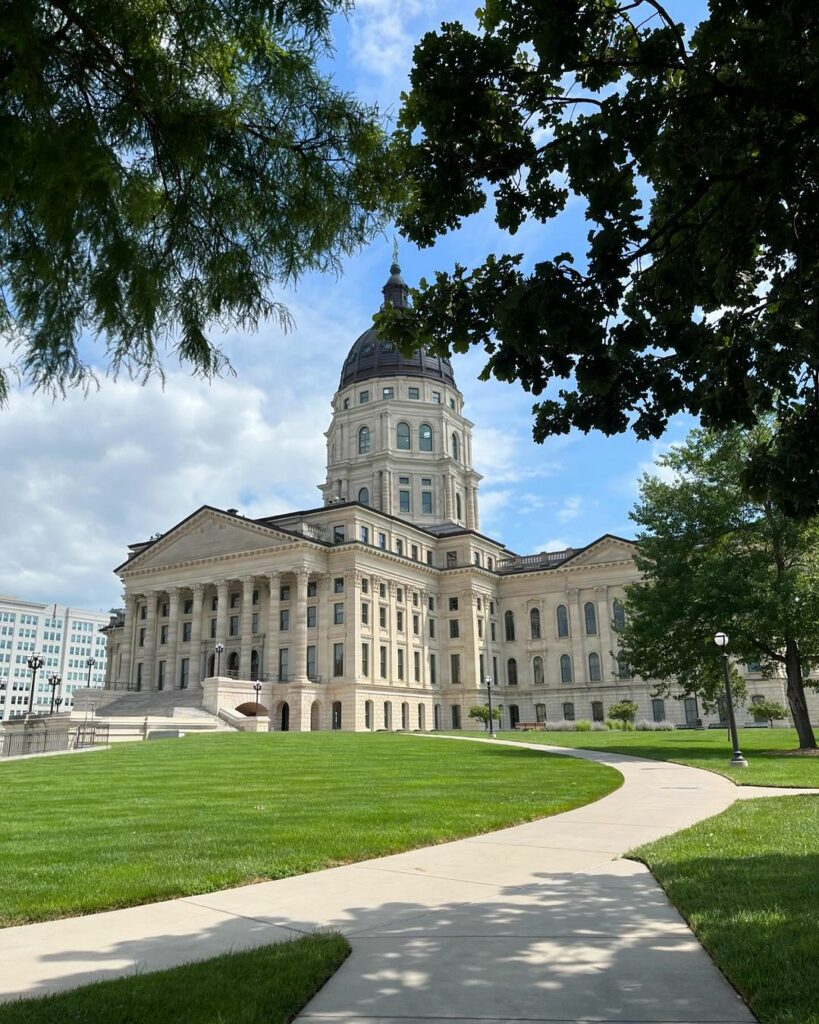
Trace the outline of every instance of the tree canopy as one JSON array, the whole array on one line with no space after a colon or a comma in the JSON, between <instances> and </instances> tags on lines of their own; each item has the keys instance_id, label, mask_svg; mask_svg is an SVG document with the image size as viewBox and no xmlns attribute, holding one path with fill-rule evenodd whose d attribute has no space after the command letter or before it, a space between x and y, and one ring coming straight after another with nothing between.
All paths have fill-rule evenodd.
<instances>
[{"instance_id":1,"label":"tree canopy","mask_svg":"<svg viewBox=\"0 0 819 1024\"><path fill-rule=\"evenodd\" d=\"M33 0L4 6L0 21L0 336L17 347L19 372L35 386L57 392L90 379L80 343L84 336L102 340L110 367L143 375L158 369L167 346L194 371L207 376L220 372L225 360L208 333L229 326L252 328L271 315L286 323L288 312L273 290L308 270L337 268L341 257L367 241L379 227L391 184L384 158L385 141L377 112L338 90L318 66L330 48L330 19L349 7L349 0L150 0L144 4L102 0ZM8 376L0 373L0 402L7 396Z\"/></svg>"},{"instance_id":2,"label":"tree canopy","mask_svg":"<svg viewBox=\"0 0 819 1024\"><path fill-rule=\"evenodd\" d=\"M414 311L383 314L384 330L403 347L424 343L442 352L483 345L489 355L483 376L518 382L540 399L534 407L535 440L576 428L613 434L631 429L642 439L660 436L673 414L688 410L710 428L750 427L761 414L776 410L779 432L752 456L744 482L761 494L777 486L782 507L792 515L813 515L819 507L819 79L819 8L798 0L710 0L708 17L689 34L657 0L484 0L476 33L453 21L424 36L415 51L410 91L404 100L394 146L408 177L399 224L409 238L425 247L491 202L497 225L513 235L526 223L534 251L489 255L481 265L440 272L414 294ZM549 226L573 197L582 201L590 230L574 251L549 253Z\"/></svg>"},{"instance_id":3,"label":"tree canopy","mask_svg":"<svg viewBox=\"0 0 819 1024\"><path fill-rule=\"evenodd\" d=\"M819 661L819 519L801 523L785 515L773 500L755 501L742 489L742 475L748 452L767 442L775 429L765 421L749 431L738 428L726 432L694 431L683 446L673 449L659 460L660 475L642 477L639 502L631 516L638 526L636 563L645 581L628 589L625 626L620 635L622 651L636 673L647 679L668 680L713 704L722 696L721 658L712 638L721 630L729 635L729 652L733 660L758 667L765 677L784 669L791 712L803 747L816 747L805 703L805 676ZM669 691L671 683L660 683L660 689ZM745 696L744 684L735 695Z\"/></svg>"}]
</instances>

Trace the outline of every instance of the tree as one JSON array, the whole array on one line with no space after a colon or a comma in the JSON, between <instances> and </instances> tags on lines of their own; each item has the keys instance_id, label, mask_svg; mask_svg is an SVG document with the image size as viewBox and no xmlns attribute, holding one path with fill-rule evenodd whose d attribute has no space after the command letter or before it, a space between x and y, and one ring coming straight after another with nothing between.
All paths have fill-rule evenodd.
<instances>
[{"instance_id":1,"label":"tree","mask_svg":"<svg viewBox=\"0 0 819 1024\"><path fill-rule=\"evenodd\" d=\"M803 748L816 748L805 700L806 675L819 659L819 520L796 522L771 499L757 503L742 490L742 475L748 452L767 442L775 430L772 423L762 422L751 431L693 431L681 447L672 449L657 461L662 476L643 476L639 501L631 516L638 526L636 562L644 581L627 590L625 625L620 634L621 650L639 676L660 681L657 692L669 693L677 684L685 694L698 694L714 704L722 694L721 657L712 637L721 630L729 634L729 652L734 661L759 664L764 676L784 667L790 710ZM744 698L744 685L735 696ZM733 669L735 686L740 679Z\"/></svg>"},{"instance_id":2,"label":"tree","mask_svg":"<svg viewBox=\"0 0 819 1024\"><path fill-rule=\"evenodd\" d=\"M755 721L760 722L761 721L768 722L772 729L775 720L787 720L788 716L788 711L781 703L770 700L763 700L751 703L749 710Z\"/></svg>"},{"instance_id":3,"label":"tree","mask_svg":"<svg viewBox=\"0 0 819 1024\"><path fill-rule=\"evenodd\" d=\"M687 409L710 428L750 427L759 415L775 409L780 427L747 467L746 484L764 494L777 487L781 505L792 515L814 515L819 507L819 181L819 12L800 0L711 0L708 16L689 37L657 0L485 0L476 34L455 21L425 35L415 50L410 92L404 100L394 147L409 180L398 224L409 238L425 247L492 201L496 225L509 232L546 225L532 251L492 255L472 270L458 264L415 291L413 311L386 311L379 319L390 338L407 348L424 343L440 353L483 345L489 356L482 376L518 382L540 400L534 407L535 440L576 429L659 437L672 416ZM546 258L549 224L564 211L571 197L582 201L590 225L586 244Z\"/></svg>"},{"instance_id":4,"label":"tree","mask_svg":"<svg viewBox=\"0 0 819 1024\"><path fill-rule=\"evenodd\" d=\"M624 729L628 729L635 721L638 710L638 705L632 701L625 700L611 705L608 712L609 718L622 723Z\"/></svg>"},{"instance_id":5,"label":"tree","mask_svg":"<svg viewBox=\"0 0 819 1024\"><path fill-rule=\"evenodd\" d=\"M35 387L58 393L94 379L82 351L92 336L103 339L110 368L143 376L161 370L161 355L168 346L196 373L209 377L225 369L225 360L208 331L237 325L249 330L271 315L287 326L287 310L272 291L308 270L338 269L341 256L356 249L378 231L391 185L377 111L340 92L317 66L328 51L330 18L349 7L349 0L195 0L110 3L105 0L34 0L5 6L0 17L0 111L4 143L0 159L0 336L18 347L17 371ZM0 403L7 397L8 376L0 372Z\"/></svg>"},{"instance_id":6,"label":"tree","mask_svg":"<svg viewBox=\"0 0 819 1024\"><path fill-rule=\"evenodd\" d=\"M489 709L487 705L477 705L470 708L468 715L469 718L482 722L488 729L489 717ZM501 716L501 712L497 707L492 707L492 720L499 720Z\"/></svg>"}]
</instances>

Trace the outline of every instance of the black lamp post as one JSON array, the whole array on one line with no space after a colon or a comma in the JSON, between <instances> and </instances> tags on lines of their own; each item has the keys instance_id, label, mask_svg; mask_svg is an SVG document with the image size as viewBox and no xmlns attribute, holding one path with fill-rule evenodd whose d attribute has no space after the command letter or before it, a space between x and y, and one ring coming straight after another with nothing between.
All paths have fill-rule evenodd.
<instances>
[{"instance_id":1,"label":"black lamp post","mask_svg":"<svg viewBox=\"0 0 819 1024\"><path fill-rule=\"evenodd\" d=\"M221 661L221 657L225 648L223 643L217 643L214 648L217 660L216 669L216 676L219 677L220 675Z\"/></svg>"},{"instance_id":2,"label":"black lamp post","mask_svg":"<svg viewBox=\"0 0 819 1024\"><path fill-rule=\"evenodd\" d=\"M30 716L33 712L33 706L36 681L36 675L38 671L44 664L44 660L39 653L34 653L27 658L27 665L32 674L31 690L29 696L28 713Z\"/></svg>"},{"instance_id":3,"label":"black lamp post","mask_svg":"<svg viewBox=\"0 0 819 1024\"><path fill-rule=\"evenodd\" d=\"M88 670L87 677L87 687L91 688L90 687L91 681L91 674L92 670L96 664L96 660L93 656L89 656L86 660L86 665Z\"/></svg>"},{"instance_id":4,"label":"black lamp post","mask_svg":"<svg viewBox=\"0 0 819 1024\"><path fill-rule=\"evenodd\" d=\"M489 738L495 738L494 724L491 693L491 688L492 680L490 675L486 675L485 680L487 690L488 702L489 724Z\"/></svg>"},{"instance_id":5,"label":"black lamp post","mask_svg":"<svg viewBox=\"0 0 819 1024\"><path fill-rule=\"evenodd\" d=\"M54 702L55 705L57 709L57 713L59 714L59 709L62 703L63 703L63 699L62 696L57 696Z\"/></svg>"},{"instance_id":6,"label":"black lamp post","mask_svg":"<svg viewBox=\"0 0 819 1024\"><path fill-rule=\"evenodd\" d=\"M748 768L748 763L742 754L739 745L731 689L727 649L730 638L723 632L717 632L714 637L714 642L722 652L725 693L730 734L733 750L732 756L729 763L736 767Z\"/></svg>"},{"instance_id":7,"label":"black lamp post","mask_svg":"<svg viewBox=\"0 0 819 1024\"><path fill-rule=\"evenodd\" d=\"M50 714L54 713L56 689L61 685L62 679L60 675L55 672L48 676L48 684L51 688L51 693Z\"/></svg>"},{"instance_id":8,"label":"black lamp post","mask_svg":"<svg viewBox=\"0 0 819 1024\"><path fill-rule=\"evenodd\" d=\"M259 717L259 695L262 688L262 683L258 681L254 682L252 687L255 692L256 697L255 704L255 717Z\"/></svg>"}]
</instances>

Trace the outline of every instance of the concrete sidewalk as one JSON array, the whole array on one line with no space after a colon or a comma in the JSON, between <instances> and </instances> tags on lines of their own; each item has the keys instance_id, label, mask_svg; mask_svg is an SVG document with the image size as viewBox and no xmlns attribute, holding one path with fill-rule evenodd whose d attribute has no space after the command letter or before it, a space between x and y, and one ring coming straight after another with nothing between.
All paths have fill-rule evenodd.
<instances>
[{"instance_id":1,"label":"concrete sidewalk","mask_svg":"<svg viewBox=\"0 0 819 1024\"><path fill-rule=\"evenodd\" d=\"M114 912L0 930L0 999L51 992L123 974L160 968L280 940L319 927L339 928L351 940L353 955L300 1015L301 1024L322 1022L465 1021L617 1022L621 1024L747 1024L755 1019L713 964L643 865L616 859L631 847L678 830L725 809L737 798L737 788L726 778L697 769L610 753L515 743L539 752L550 751L614 766L624 775L624 786L603 800L564 814L477 837L308 875ZM437 742L442 738L419 736L419 742Z\"/></svg>"}]
</instances>

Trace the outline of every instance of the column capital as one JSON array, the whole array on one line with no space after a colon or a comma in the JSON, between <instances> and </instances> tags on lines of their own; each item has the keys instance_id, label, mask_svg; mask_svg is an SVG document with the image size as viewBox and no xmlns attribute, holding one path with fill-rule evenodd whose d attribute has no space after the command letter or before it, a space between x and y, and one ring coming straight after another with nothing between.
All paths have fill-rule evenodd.
<instances>
[{"instance_id":1,"label":"column capital","mask_svg":"<svg viewBox=\"0 0 819 1024\"><path fill-rule=\"evenodd\" d=\"M595 592L597 596L607 596L608 590L608 585L599 585L595 587Z\"/></svg>"},{"instance_id":2,"label":"column capital","mask_svg":"<svg viewBox=\"0 0 819 1024\"><path fill-rule=\"evenodd\" d=\"M214 580L215 585L220 592L228 590L229 583L227 579L220 579L215 581Z\"/></svg>"},{"instance_id":3,"label":"column capital","mask_svg":"<svg viewBox=\"0 0 819 1024\"><path fill-rule=\"evenodd\" d=\"M255 582L255 577L252 575L247 575L242 577L241 581L245 590L251 589Z\"/></svg>"},{"instance_id":4,"label":"column capital","mask_svg":"<svg viewBox=\"0 0 819 1024\"><path fill-rule=\"evenodd\" d=\"M205 586L202 582L192 584L190 588L192 591L194 598L203 596L204 592Z\"/></svg>"},{"instance_id":5,"label":"column capital","mask_svg":"<svg viewBox=\"0 0 819 1024\"><path fill-rule=\"evenodd\" d=\"M166 592L168 596L171 600L177 599L179 595L181 587L175 585L166 588Z\"/></svg>"},{"instance_id":6,"label":"column capital","mask_svg":"<svg viewBox=\"0 0 819 1024\"><path fill-rule=\"evenodd\" d=\"M310 574L310 569L305 565L303 565L298 567L294 570L295 574L300 581L304 580L305 581L307 580Z\"/></svg>"},{"instance_id":7,"label":"column capital","mask_svg":"<svg viewBox=\"0 0 819 1024\"><path fill-rule=\"evenodd\" d=\"M579 593L579 589L575 588L567 588L566 592L568 599L573 600L577 600Z\"/></svg>"},{"instance_id":8,"label":"column capital","mask_svg":"<svg viewBox=\"0 0 819 1024\"><path fill-rule=\"evenodd\" d=\"M281 570L277 569L273 569L275 570L270 570L267 574L268 579L271 583L275 582L277 583L280 581L282 574Z\"/></svg>"}]
</instances>

